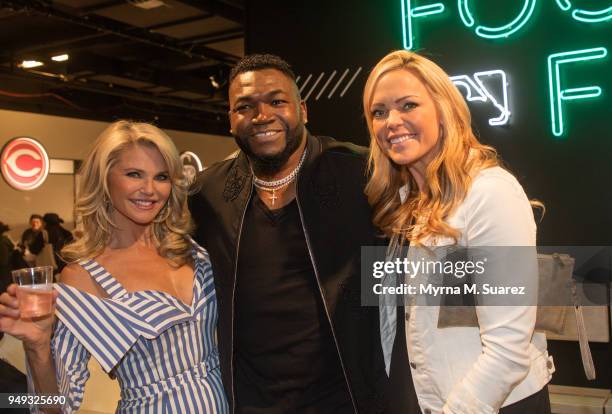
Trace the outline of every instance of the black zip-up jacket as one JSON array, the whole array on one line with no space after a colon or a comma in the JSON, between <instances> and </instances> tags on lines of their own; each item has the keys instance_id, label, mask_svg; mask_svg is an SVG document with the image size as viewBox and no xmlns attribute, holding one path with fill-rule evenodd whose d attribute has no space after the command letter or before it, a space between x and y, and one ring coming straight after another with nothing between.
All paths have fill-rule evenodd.
<instances>
[{"instance_id":1,"label":"black zip-up jacket","mask_svg":"<svg viewBox=\"0 0 612 414\"><path fill-rule=\"evenodd\" d=\"M339 354L342 367L356 413L383 413L386 378L380 342L378 308L361 306L360 262L361 246L375 245L376 233L371 220L371 211L363 191L366 181L366 151L363 147L336 141L331 138L307 135L307 157L298 175L296 195L300 216L317 281ZM212 264L219 310L218 336L222 376L232 411L234 406L234 322L237 261L244 216L253 190L253 176L245 155L241 152L237 157L215 164L200 174L195 186L197 190L190 198L190 209L197 226L195 240L208 250Z\"/></svg>"}]
</instances>

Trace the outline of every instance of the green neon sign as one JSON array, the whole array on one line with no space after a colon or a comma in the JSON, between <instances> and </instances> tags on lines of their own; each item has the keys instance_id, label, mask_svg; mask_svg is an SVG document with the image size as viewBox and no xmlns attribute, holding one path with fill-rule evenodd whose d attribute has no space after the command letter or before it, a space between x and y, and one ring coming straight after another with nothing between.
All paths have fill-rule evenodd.
<instances>
[{"instance_id":1,"label":"green neon sign","mask_svg":"<svg viewBox=\"0 0 612 414\"><path fill-rule=\"evenodd\" d=\"M470 0L457 0L459 15L462 22L466 27L471 29L476 26L474 30L477 36L488 39L508 38L526 25L533 15L537 0L524 0L521 10L513 20L502 26L494 27L477 24L470 7ZM400 0L401 4L403 48L411 51L415 46L414 37L414 19L440 14L445 11L445 4L438 2L414 7L415 0ZM564 12L571 11L572 18L578 21L588 23L599 23L612 21L612 6L598 10L592 11L572 7L571 0L555 0L558 7Z\"/></svg>"},{"instance_id":2,"label":"green neon sign","mask_svg":"<svg viewBox=\"0 0 612 414\"><path fill-rule=\"evenodd\" d=\"M422 17L434 14L441 13L445 10L445 6L441 3L432 4L418 7L411 8L411 15L414 19L414 17Z\"/></svg>"},{"instance_id":3,"label":"green neon sign","mask_svg":"<svg viewBox=\"0 0 612 414\"><path fill-rule=\"evenodd\" d=\"M491 27L480 25L477 26L475 32L478 36L489 39L506 38L519 30L528 22L532 15L536 4L536 0L524 0L523 6L517 17L507 24L499 27ZM468 0L458 0L459 15L464 25L469 28L473 27L475 22L468 4Z\"/></svg>"},{"instance_id":4,"label":"green neon sign","mask_svg":"<svg viewBox=\"0 0 612 414\"><path fill-rule=\"evenodd\" d=\"M586 61L596 59L601 59L607 56L607 49L603 47L564 52L552 54L548 57L548 70L552 131L555 136L559 137L564 134L563 113L563 101L593 98L601 96L602 92L601 88L597 86L590 86L575 88L562 88L560 72L561 65L568 63Z\"/></svg>"},{"instance_id":5,"label":"green neon sign","mask_svg":"<svg viewBox=\"0 0 612 414\"><path fill-rule=\"evenodd\" d=\"M434 3L426 5L412 7L412 0L401 0L402 29L403 41L403 47L407 50L411 50L414 48L413 19L416 18L421 18L441 13L446 9L443 3Z\"/></svg>"},{"instance_id":6,"label":"green neon sign","mask_svg":"<svg viewBox=\"0 0 612 414\"><path fill-rule=\"evenodd\" d=\"M576 9L572 11L571 15L575 20L587 23L599 23L607 21L612 20L612 6L604 9L593 11L589 11L581 9ZM556 0L557 5L564 11L569 11L572 7L570 0Z\"/></svg>"},{"instance_id":7,"label":"green neon sign","mask_svg":"<svg viewBox=\"0 0 612 414\"><path fill-rule=\"evenodd\" d=\"M566 132L563 109L567 102L599 98L603 93L601 87L597 86L565 87L561 74L562 65L604 58L607 54L607 50L604 46L585 49L555 53L547 56L551 121L551 129L555 137L562 137ZM506 39L523 29L533 16L537 0L527 0L517 1L517 14L507 19L508 23L493 27L480 24L474 10L474 0L456 0L458 14L463 25L480 38L489 39ZM420 19L435 15L440 15L447 10L442 2L431 2L427 4L420 4L416 7L417 0L401 0L403 44L405 49L411 50L415 48L416 38L414 27L415 19ZM575 7L570 0L554 0L559 9L566 14L570 14L574 20L585 23L594 24L605 22L612 22L612 6L606 7L601 6L599 10L587 10ZM510 114L507 105L501 105L497 106L500 111L499 121L493 118L492 126L507 124ZM459 86L466 87L465 78L455 80ZM467 100L471 101L471 90L467 88ZM494 97L489 100L495 105L500 103ZM611 4L609 0L604 3ZM502 68L498 70L503 72Z\"/></svg>"}]
</instances>

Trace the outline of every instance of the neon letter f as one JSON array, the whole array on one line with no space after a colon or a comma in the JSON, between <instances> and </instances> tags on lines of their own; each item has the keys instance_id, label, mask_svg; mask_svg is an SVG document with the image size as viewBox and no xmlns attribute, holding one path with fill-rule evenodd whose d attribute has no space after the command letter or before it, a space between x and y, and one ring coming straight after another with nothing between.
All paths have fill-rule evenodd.
<instances>
[{"instance_id":1,"label":"neon letter f","mask_svg":"<svg viewBox=\"0 0 612 414\"><path fill-rule=\"evenodd\" d=\"M601 88L597 86L593 86L561 89L560 67L562 64L604 58L607 54L607 49L603 47L565 52L556 53L549 56L548 61L549 90L552 122L552 131L554 135L558 137L562 135L564 131L563 120L563 109L562 105L565 100L585 99L600 96L602 92Z\"/></svg>"}]
</instances>

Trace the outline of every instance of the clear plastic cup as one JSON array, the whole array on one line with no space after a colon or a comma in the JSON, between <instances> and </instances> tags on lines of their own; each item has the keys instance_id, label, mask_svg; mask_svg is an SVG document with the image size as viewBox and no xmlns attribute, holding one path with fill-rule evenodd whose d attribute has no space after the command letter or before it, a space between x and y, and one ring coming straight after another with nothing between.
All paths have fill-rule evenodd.
<instances>
[{"instance_id":1,"label":"clear plastic cup","mask_svg":"<svg viewBox=\"0 0 612 414\"><path fill-rule=\"evenodd\" d=\"M50 266L40 266L42 267L25 268L12 271L12 277L14 282L18 285L17 296L19 302L20 318L33 318L47 315L52 312L53 282L53 268Z\"/></svg>"}]
</instances>

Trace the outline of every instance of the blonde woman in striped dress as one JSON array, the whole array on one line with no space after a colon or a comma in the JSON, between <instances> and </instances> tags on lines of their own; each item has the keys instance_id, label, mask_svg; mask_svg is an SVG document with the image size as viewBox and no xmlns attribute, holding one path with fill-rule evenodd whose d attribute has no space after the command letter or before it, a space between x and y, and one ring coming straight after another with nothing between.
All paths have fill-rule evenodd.
<instances>
[{"instance_id":1,"label":"blonde woman in striped dress","mask_svg":"<svg viewBox=\"0 0 612 414\"><path fill-rule=\"evenodd\" d=\"M33 388L43 394L59 393L67 397L61 412L77 412L82 401L84 387L89 375L86 364L92 355L108 374L119 381L122 391L116 412L143 413L225 413L229 411L221 380L217 347L214 339L217 320L217 304L208 253L190 239L191 219L186 203L187 191L177 150L168 136L152 125L119 121L108 127L96 141L81 170L76 212L83 224L84 236L63 250L63 256L70 263L61 274L61 282L56 287L57 294L55 316L34 320L20 319L14 284L0 298L0 329L24 341Z\"/></svg>"}]
</instances>

